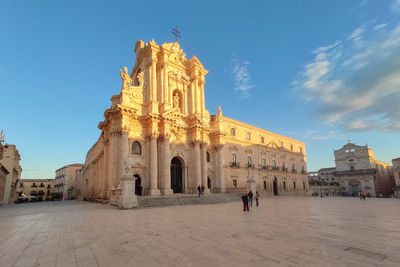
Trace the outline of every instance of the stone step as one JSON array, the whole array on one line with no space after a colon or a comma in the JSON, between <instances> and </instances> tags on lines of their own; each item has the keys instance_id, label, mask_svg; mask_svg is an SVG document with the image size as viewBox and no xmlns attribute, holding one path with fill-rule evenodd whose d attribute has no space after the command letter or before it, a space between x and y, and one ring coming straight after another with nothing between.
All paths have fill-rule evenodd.
<instances>
[{"instance_id":1,"label":"stone step","mask_svg":"<svg viewBox=\"0 0 400 267\"><path fill-rule=\"evenodd\" d=\"M193 194L175 194L171 196L156 196L158 197L150 196L142 196L138 197L138 207L141 208L147 207L168 206L186 205L205 204L223 203L227 202L240 201L240 195L230 194L212 194L204 196L199 197Z\"/></svg>"}]
</instances>

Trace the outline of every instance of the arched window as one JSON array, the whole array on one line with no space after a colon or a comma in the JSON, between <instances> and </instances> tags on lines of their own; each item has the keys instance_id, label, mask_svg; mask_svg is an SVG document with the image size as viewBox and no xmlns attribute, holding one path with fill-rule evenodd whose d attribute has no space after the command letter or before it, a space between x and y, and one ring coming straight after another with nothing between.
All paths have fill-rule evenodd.
<instances>
[{"instance_id":1,"label":"arched window","mask_svg":"<svg viewBox=\"0 0 400 267\"><path fill-rule=\"evenodd\" d=\"M133 141L132 148L132 154L137 155L141 155L141 146L139 142L135 141L134 143Z\"/></svg>"},{"instance_id":2,"label":"arched window","mask_svg":"<svg viewBox=\"0 0 400 267\"><path fill-rule=\"evenodd\" d=\"M234 136L236 135L235 130L234 128L231 128L231 135Z\"/></svg>"},{"instance_id":3,"label":"arched window","mask_svg":"<svg viewBox=\"0 0 400 267\"><path fill-rule=\"evenodd\" d=\"M246 137L249 141L251 139L251 135L248 131L246 134Z\"/></svg>"},{"instance_id":4,"label":"arched window","mask_svg":"<svg viewBox=\"0 0 400 267\"><path fill-rule=\"evenodd\" d=\"M210 159L210 155L208 151L206 152L207 162L208 162L212 161Z\"/></svg>"},{"instance_id":5,"label":"arched window","mask_svg":"<svg viewBox=\"0 0 400 267\"><path fill-rule=\"evenodd\" d=\"M261 137L261 143L264 143L264 137Z\"/></svg>"}]
</instances>

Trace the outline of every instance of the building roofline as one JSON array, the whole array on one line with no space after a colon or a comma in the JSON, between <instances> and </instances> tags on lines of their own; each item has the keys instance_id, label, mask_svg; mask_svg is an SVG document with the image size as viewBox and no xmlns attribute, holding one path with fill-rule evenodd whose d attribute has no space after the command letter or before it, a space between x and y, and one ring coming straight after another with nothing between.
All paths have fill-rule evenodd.
<instances>
[{"instance_id":1,"label":"building roofline","mask_svg":"<svg viewBox=\"0 0 400 267\"><path fill-rule=\"evenodd\" d=\"M305 145L305 143L301 141L285 136L275 133L269 131L252 125L224 116L222 116L222 119L229 122L234 123L236 123L248 128L263 132L270 135L274 136L278 138L287 139L285 140L291 141Z\"/></svg>"},{"instance_id":2,"label":"building roofline","mask_svg":"<svg viewBox=\"0 0 400 267\"><path fill-rule=\"evenodd\" d=\"M69 164L62 167L56 170L56 172L64 168L71 167L82 167L85 165L80 163L75 163L73 164Z\"/></svg>"}]
</instances>

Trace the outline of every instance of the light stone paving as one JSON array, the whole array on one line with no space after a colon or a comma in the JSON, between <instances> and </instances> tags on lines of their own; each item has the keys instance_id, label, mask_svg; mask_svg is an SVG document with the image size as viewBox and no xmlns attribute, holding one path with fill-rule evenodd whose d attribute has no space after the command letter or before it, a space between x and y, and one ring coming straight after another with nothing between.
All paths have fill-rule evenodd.
<instances>
[{"instance_id":1,"label":"light stone paving","mask_svg":"<svg viewBox=\"0 0 400 267\"><path fill-rule=\"evenodd\" d=\"M92 203L74 201L22 204L0 208L0 266L202 266L400 266L400 199L368 199L364 201L354 198L275 197L261 199L261 206L251 208L250 213L243 213L240 201L231 203L165 207L130 210L120 210L110 206Z\"/></svg>"}]
</instances>

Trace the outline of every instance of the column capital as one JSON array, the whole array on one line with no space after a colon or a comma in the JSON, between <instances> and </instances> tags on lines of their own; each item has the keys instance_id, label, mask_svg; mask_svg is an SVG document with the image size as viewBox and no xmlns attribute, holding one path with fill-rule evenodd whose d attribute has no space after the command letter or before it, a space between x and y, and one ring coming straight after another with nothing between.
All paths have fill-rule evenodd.
<instances>
[{"instance_id":1,"label":"column capital","mask_svg":"<svg viewBox=\"0 0 400 267\"><path fill-rule=\"evenodd\" d=\"M157 139L159 136L157 132L153 131L154 132L147 133L145 137L147 140Z\"/></svg>"},{"instance_id":2,"label":"column capital","mask_svg":"<svg viewBox=\"0 0 400 267\"><path fill-rule=\"evenodd\" d=\"M168 133L164 133L164 134L159 135L159 138L164 141L169 141L171 137L172 136Z\"/></svg>"}]
</instances>

